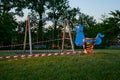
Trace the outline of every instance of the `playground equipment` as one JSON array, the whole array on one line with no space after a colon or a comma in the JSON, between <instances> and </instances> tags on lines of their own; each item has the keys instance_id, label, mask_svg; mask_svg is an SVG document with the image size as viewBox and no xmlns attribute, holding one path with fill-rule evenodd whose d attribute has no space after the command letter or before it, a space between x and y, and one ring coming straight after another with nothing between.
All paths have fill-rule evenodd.
<instances>
[{"instance_id":1,"label":"playground equipment","mask_svg":"<svg viewBox=\"0 0 120 80\"><path fill-rule=\"evenodd\" d=\"M36 20L43 21L53 21L54 22L55 21L64 23L63 24L63 30L62 33L63 31L62 35L63 33L62 40L62 46L61 50L63 53L65 45L65 41L66 37L65 38L66 33L66 29L65 31L66 27L68 27L68 34L70 35L68 35L71 46L73 53L74 51L74 47L71 35L71 31L70 33L68 22L69 22L67 19L63 20L57 20L43 19L33 19L28 16L27 18L25 31L24 42L24 48L23 49L25 53L26 51L26 44L27 34L27 30L29 34L28 33L29 37L29 44L30 54L32 54L32 42L31 31L30 27L31 29L30 24L31 20L38 21ZM51 40L49 41L53 41L55 40ZM44 42L43 40L42 42Z\"/></svg>"},{"instance_id":2,"label":"playground equipment","mask_svg":"<svg viewBox=\"0 0 120 80\"><path fill-rule=\"evenodd\" d=\"M26 25L21 26L24 28L25 28L22 32L22 34L17 33L17 30L15 34L16 34L11 41L11 43L7 45L0 45L0 49L3 50L8 53L25 54L25 53L28 54L35 54L42 53L40 54L47 53L54 53L69 52L67 51L72 52L70 51L74 52L74 47L72 39L71 33L69 29L70 27L69 28L69 23L70 21L66 19L62 20L49 19L45 18L45 19L32 18L29 16L28 16L26 21ZM38 29L33 30L34 26L35 26L39 27L39 22L41 21L43 23L42 28L42 32L40 33L38 33L39 28L36 28ZM45 26L48 25L47 22L51 22L53 24L47 27ZM34 32L37 31L36 33ZM56 27L56 29L54 28ZM67 32L66 30L67 28ZM56 26L55 25L56 23Z\"/></svg>"},{"instance_id":3,"label":"playground equipment","mask_svg":"<svg viewBox=\"0 0 120 80\"><path fill-rule=\"evenodd\" d=\"M24 44L23 41L20 41L23 43L21 44L22 43L17 44L17 42L10 45L4 46L0 46L0 48L5 48L10 50L8 52L12 51L16 53L16 52L19 53L31 53L29 54L37 53L54 53L54 49L53 52L52 52L52 47L51 43L52 45L54 42L56 47L56 43L57 41L59 46L60 46L59 50L58 47L55 52L56 53L64 52L69 51L64 49L66 48L64 47L68 46L70 51L74 52L74 47L73 42L69 25L69 20L66 19L62 20L57 20L53 19L55 20L45 19L36 19L30 18L28 15L26 22L25 33L24 31L23 38L24 36ZM54 21L56 21L61 23L63 28L64 29L60 29L63 31L58 32L60 37L54 38L51 37L48 39L49 38L45 39L41 40L43 41L39 41L35 42L35 40L33 40L33 35L31 31L32 21L36 21L40 20L38 21L42 20L43 22L48 21L56 22ZM83 26L81 25L78 26L73 29L76 31L76 35L75 44L78 46L82 46L84 50L84 54L85 53L89 54L93 52L94 45L100 45L102 42L102 38L105 36L100 33L94 38L85 38L83 30ZM30 37L29 38L29 44L27 38ZM47 48L45 47L49 47L47 46L51 47L51 48ZM44 50L44 52L40 52L43 50ZM66 29L67 27L67 31L66 33ZM57 34L52 33L55 35ZM45 33L41 34L44 35L44 34ZM42 36L37 36L40 37ZM51 36L53 36L52 34ZM22 40L23 40L22 38L21 40ZM28 50L29 48L29 52ZM28 34L28 37L27 36ZM69 42L66 42L67 41ZM38 48L40 49L37 49ZM44 48L46 49L43 49Z\"/></svg>"},{"instance_id":4,"label":"playground equipment","mask_svg":"<svg viewBox=\"0 0 120 80\"><path fill-rule=\"evenodd\" d=\"M75 44L78 46L83 46L84 53L89 54L93 52L94 45L100 45L102 43L102 39L104 36L104 35L100 33L99 32L95 38L85 38L83 30L83 26L80 24L73 29L76 31L76 35Z\"/></svg>"}]
</instances>

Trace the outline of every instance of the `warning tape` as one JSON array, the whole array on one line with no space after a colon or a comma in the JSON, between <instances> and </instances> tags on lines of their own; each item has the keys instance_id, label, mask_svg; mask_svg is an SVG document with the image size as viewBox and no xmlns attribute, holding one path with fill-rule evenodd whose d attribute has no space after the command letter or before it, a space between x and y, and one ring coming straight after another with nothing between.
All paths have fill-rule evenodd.
<instances>
[{"instance_id":1,"label":"warning tape","mask_svg":"<svg viewBox=\"0 0 120 80\"><path fill-rule=\"evenodd\" d=\"M43 41L45 40L37 42L32 42L33 45L36 44L44 43L56 41L61 41L63 39L62 38L51 40L49 40ZM25 44L15 44L11 45L1 46L0 47L1 48L14 47L23 46ZM69 38L65 38L65 40L69 40ZM29 45L29 43L26 43L26 45Z\"/></svg>"},{"instance_id":2,"label":"warning tape","mask_svg":"<svg viewBox=\"0 0 120 80\"><path fill-rule=\"evenodd\" d=\"M30 58L37 57L50 56L55 56L60 55L73 54L80 54L82 52L62 52L58 53L51 53L47 54L49 53L44 54L46 53L42 54L28 54L24 55L10 56L4 56L0 57L0 59L21 59Z\"/></svg>"}]
</instances>

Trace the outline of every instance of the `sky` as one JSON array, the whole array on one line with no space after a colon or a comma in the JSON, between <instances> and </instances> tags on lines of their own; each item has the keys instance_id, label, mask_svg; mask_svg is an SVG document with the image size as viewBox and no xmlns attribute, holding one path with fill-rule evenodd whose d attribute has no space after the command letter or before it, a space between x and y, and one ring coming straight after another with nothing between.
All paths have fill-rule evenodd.
<instances>
[{"instance_id":1,"label":"sky","mask_svg":"<svg viewBox=\"0 0 120 80\"><path fill-rule=\"evenodd\" d=\"M99 23L101 16L102 15L104 14L110 16L107 14L111 12L110 11L120 10L120 0L69 0L69 3L72 8L75 7L75 8L79 7L81 12L94 17Z\"/></svg>"},{"instance_id":2,"label":"sky","mask_svg":"<svg viewBox=\"0 0 120 80\"><path fill-rule=\"evenodd\" d=\"M79 7L81 12L90 16L91 16L95 17L93 18L97 20L97 22L100 22L101 16L101 15L105 15L103 14L110 16L107 14L111 12L110 11L120 10L120 0L67 0L69 1L69 5L73 8L74 6L75 8ZM23 20L25 20L27 16L30 11L29 11L26 9L24 9L24 11L25 13L23 18L19 18L18 16L18 21Z\"/></svg>"}]
</instances>

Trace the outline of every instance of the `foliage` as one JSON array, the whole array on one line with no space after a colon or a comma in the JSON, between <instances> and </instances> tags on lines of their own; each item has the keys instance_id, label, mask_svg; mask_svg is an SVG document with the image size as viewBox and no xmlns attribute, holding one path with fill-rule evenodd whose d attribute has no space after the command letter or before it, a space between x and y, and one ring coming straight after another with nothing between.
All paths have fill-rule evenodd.
<instances>
[{"instance_id":1,"label":"foliage","mask_svg":"<svg viewBox=\"0 0 120 80\"><path fill-rule=\"evenodd\" d=\"M108 45L109 47L110 43L109 41L112 40L117 39L117 35L120 34L120 23L119 25L120 19L120 11L118 10L115 11L111 11L110 14L111 16L107 18L106 17L103 21L103 23L97 24L99 26L99 30L105 35L104 42L105 42L104 45Z\"/></svg>"},{"instance_id":2,"label":"foliage","mask_svg":"<svg viewBox=\"0 0 120 80\"><path fill-rule=\"evenodd\" d=\"M112 16L108 18L103 21L103 25L106 31L104 32L108 35L110 35L107 37L112 38L110 37L115 38L119 33L120 29L118 23L120 20L120 11L116 10L115 12L111 11L110 15Z\"/></svg>"},{"instance_id":3,"label":"foliage","mask_svg":"<svg viewBox=\"0 0 120 80\"><path fill-rule=\"evenodd\" d=\"M120 34L120 23L119 25L120 19L120 11L118 10L114 11L111 11L109 14L112 16L108 17L103 16L105 17L101 20L104 22L99 23L95 23L93 18L92 21L93 22L89 21L88 20L88 24L92 26L86 27L84 27L85 29L84 33L85 31L85 36L90 37L96 37L97 33L99 33L99 32L105 35L104 39L103 37L103 41L102 45L101 45L98 47L102 46L100 47L103 48L110 46L112 44L108 41L115 40L117 39L117 35ZM91 24L89 24L89 22L93 23Z\"/></svg>"},{"instance_id":4,"label":"foliage","mask_svg":"<svg viewBox=\"0 0 120 80\"><path fill-rule=\"evenodd\" d=\"M49 6L50 4L49 8L50 6L50 12L48 12L48 17L51 19L56 19L56 20L65 18L67 15L67 10L69 7L68 0L49 0Z\"/></svg>"},{"instance_id":5,"label":"foliage","mask_svg":"<svg viewBox=\"0 0 120 80\"><path fill-rule=\"evenodd\" d=\"M13 15L18 15L22 17L23 16L23 12L22 9L26 7L26 4L22 4L26 2L23 0L16 0L18 1L14 0L2 0L0 6L1 9L0 10L1 14L5 12L9 12L10 10L15 9L15 12L12 12Z\"/></svg>"},{"instance_id":6,"label":"foliage","mask_svg":"<svg viewBox=\"0 0 120 80\"><path fill-rule=\"evenodd\" d=\"M12 44L11 43L12 38L15 33L14 34L14 30L17 24L15 21L15 20L12 15L6 12L1 15L3 16L0 16L0 34L2 34L0 38L0 44L5 44L3 45L7 44L6 45Z\"/></svg>"},{"instance_id":7,"label":"foliage","mask_svg":"<svg viewBox=\"0 0 120 80\"><path fill-rule=\"evenodd\" d=\"M48 5L45 3L49 1L45 0L27 0L29 1L26 0L27 6L28 10L29 9L36 14L38 14L37 17L41 19L43 19L43 14L45 13L45 9L47 8L44 8ZM38 34L38 36L41 36L41 37L39 37L39 40L42 40L42 37L44 35L42 35L43 31L43 22L41 21L39 21Z\"/></svg>"}]
</instances>

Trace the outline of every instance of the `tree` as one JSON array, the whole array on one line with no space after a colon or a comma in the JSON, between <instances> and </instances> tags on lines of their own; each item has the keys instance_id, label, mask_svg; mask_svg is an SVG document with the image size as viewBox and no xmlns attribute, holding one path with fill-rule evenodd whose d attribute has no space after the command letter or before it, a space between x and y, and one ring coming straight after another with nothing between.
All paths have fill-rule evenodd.
<instances>
[{"instance_id":1,"label":"tree","mask_svg":"<svg viewBox=\"0 0 120 80\"><path fill-rule=\"evenodd\" d=\"M50 19L59 20L64 20L64 19L67 15L67 9L69 8L68 1L69 0L49 0L49 10L51 10L47 13L48 15L49 20ZM54 33L53 37L56 38L58 33L57 32L57 25L58 21L55 21L53 22L54 24L53 28L54 26Z\"/></svg>"},{"instance_id":2,"label":"tree","mask_svg":"<svg viewBox=\"0 0 120 80\"><path fill-rule=\"evenodd\" d=\"M23 16L23 14L22 9L25 8L25 4L23 4L24 2L24 0L16 0L18 1L14 0L1 0L0 7L0 34L2 34L0 38L0 45L10 45L12 42L14 38L16 33L15 30L18 25L17 21L16 23L15 15ZM9 10L14 9L15 9L15 12L12 12Z\"/></svg>"},{"instance_id":3,"label":"tree","mask_svg":"<svg viewBox=\"0 0 120 80\"><path fill-rule=\"evenodd\" d=\"M108 41L115 40L116 39L118 34L120 34L120 24L119 26L120 18L120 11L118 10L114 10L116 11L112 11L108 14L110 14L109 18L108 15L106 18L106 15L102 15L102 22L101 23L97 23L96 27L96 31L103 33L105 36L103 41L103 45L105 46L109 46L111 43Z\"/></svg>"},{"instance_id":4,"label":"tree","mask_svg":"<svg viewBox=\"0 0 120 80\"><path fill-rule=\"evenodd\" d=\"M28 9L32 9L30 10L35 13L36 15L37 13L37 17L41 19L43 19L43 13L45 13L45 11L47 4L45 4L49 1L45 0L26 0L27 5ZM39 40L42 40L43 28L43 23L40 19L39 24L38 32ZM41 37L40 38L40 36L41 36Z\"/></svg>"},{"instance_id":5,"label":"tree","mask_svg":"<svg viewBox=\"0 0 120 80\"><path fill-rule=\"evenodd\" d=\"M106 29L103 29L107 31L105 31L106 37L108 37L110 39L116 38L116 37L120 32L119 33L120 29L120 26L119 28L120 25L119 26L120 19L120 11L118 10L114 10L116 11L112 11L109 13L111 16L107 18L103 21L103 23L105 27L104 28Z\"/></svg>"},{"instance_id":6,"label":"tree","mask_svg":"<svg viewBox=\"0 0 120 80\"><path fill-rule=\"evenodd\" d=\"M80 23L79 22L77 19L78 15L77 17L78 14L79 16L80 10L79 8L69 8L67 11L67 17L70 22L70 26L73 28L76 24L76 23Z\"/></svg>"},{"instance_id":7,"label":"tree","mask_svg":"<svg viewBox=\"0 0 120 80\"><path fill-rule=\"evenodd\" d=\"M14 19L12 15L6 12L1 16L0 17L0 34L2 34L0 38L0 44L3 45L3 44L6 45L4 44L9 45L11 44L11 40L14 33L14 31L13 31L17 25L17 24Z\"/></svg>"}]
</instances>

